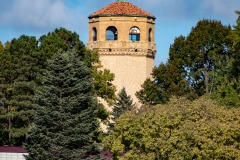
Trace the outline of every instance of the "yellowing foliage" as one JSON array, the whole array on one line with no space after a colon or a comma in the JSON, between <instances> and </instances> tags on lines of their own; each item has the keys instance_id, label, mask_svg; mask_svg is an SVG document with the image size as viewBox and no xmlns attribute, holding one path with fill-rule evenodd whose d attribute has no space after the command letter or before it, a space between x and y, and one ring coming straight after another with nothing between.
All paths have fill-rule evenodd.
<instances>
[{"instance_id":1,"label":"yellowing foliage","mask_svg":"<svg viewBox=\"0 0 240 160\"><path fill-rule=\"evenodd\" d=\"M0 42L0 52L1 54L4 50L4 47L1 41Z\"/></svg>"},{"instance_id":2,"label":"yellowing foliage","mask_svg":"<svg viewBox=\"0 0 240 160\"><path fill-rule=\"evenodd\" d=\"M173 98L168 104L155 106L151 108L145 108L145 110L138 113L128 112L120 117L116 122L115 126L115 130L111 132L104 140L104 147L111 150L114 155L114 159L118 159L123 160L128 159L141 160L139 159L150 160L158 159L165 160L190 160L194 159L198 160L227 159L240 159L240 108L233 108L229 109L219 106L213 100L201 98L195 101L191 102L183 98L177 99Z\"/></svg>"}]
</instances>

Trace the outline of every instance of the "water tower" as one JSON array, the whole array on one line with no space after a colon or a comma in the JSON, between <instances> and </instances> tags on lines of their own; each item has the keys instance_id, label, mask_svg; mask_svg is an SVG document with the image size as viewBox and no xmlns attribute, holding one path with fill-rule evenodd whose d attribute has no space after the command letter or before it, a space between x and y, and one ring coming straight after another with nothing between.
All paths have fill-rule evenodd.
<instances>
[{"instance_id":1,"label":"water tower","mask_svg":"<svg viewBox=\"0 0 240 160\"><path fill-rule=\"evenodd\" d=\"M108 69L115 74L115 79L113 83L117 88L118 93L124 86L128 94L133 98L134 102L138 102L135 93L141 89L141 85L145 80L146 78L151 77L151 73L154 66L154 60L156 52L156 44L154 43L155 37L154 38L155 26L155 16L149 13L129 2L126 2L126 0L119 0L89 15L89 38L88 43L86 47L92 50L97 50L100 55L100 59L103 67Z\"/></svg>"}]
</instances>

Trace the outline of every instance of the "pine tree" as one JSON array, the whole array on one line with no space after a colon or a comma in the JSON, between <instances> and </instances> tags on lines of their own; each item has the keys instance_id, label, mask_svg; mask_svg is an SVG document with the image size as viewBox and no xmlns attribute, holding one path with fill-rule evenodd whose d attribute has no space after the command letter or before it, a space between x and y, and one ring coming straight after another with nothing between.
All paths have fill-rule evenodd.
<instances>
[{"instance_id":1,"label":"pine tree","mask_svg":"<svg viewBox=\"0 0 240 160\"><path fill-rule=\"evenodd\" d=\"M88 155L96 155L99 151L98 144L93 141L98 134L99 123L96 118L97 108L97 103L93 91L92 78L88 67L81 61L77 57L76 52L68 52L62 53L58 52L53 58L47 62L43 85L36 94L36 101L38 105L33 125L31 127L27 137L27 141L24 145L25 149L27 149L29 153L26 160L37 160L50 159L63 160L84 159L88 157Z\"/></svg>"},{"instance_id":2,"label":"pine tree","mask_svg":"<svg viewBox=\"0 0 240 160\"><path fill-rule=\"evenodd\" d=\"M127 95L125 87L123 87L120 92L119 92L115 103L113 108L111 121L109 124L109 130L112 130L114 127L114 123L112 123L116 121L116 119L117 119L123 114L127 111L130 111L133 107L133 100L132 100L130 95Z\"/></svg>"},{"instance_id":3,"label":"pine tree","mask_svg":"<svg viewBox=\"0 0 240 160\"><path fill-rule=\"evenodd\" d=\"M36 86L36 77L38 72L38 68L37 64L38 60L37 50L38 46L38 43L35 37L25 36L27 35L22 35L17 39L13 39L6 47L4 51L0 56L0 98L1 103L0 108L0 122L3 127L3 131L0 136L3 137L0 141L0 145L21 145L25 138L28 128L31 123L32 117L34 113L35 108L34 101L34 90Z\"/></svg>"}]
</instances>

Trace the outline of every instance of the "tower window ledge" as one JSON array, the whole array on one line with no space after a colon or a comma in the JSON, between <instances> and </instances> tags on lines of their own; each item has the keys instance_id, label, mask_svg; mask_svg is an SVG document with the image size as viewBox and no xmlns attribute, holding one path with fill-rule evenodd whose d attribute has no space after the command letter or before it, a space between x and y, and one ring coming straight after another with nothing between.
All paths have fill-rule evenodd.
<instances>
[{"instance_id":1,"label":"tower window ledge","mask_svg":"<svg viewBox=\"0 0 240 160\"><path fill-rule=\"evenodd\" d=\"M130 42L135 42L139 43L139 41L137 40L130 40Z\"/></svg>"}]
</instances>

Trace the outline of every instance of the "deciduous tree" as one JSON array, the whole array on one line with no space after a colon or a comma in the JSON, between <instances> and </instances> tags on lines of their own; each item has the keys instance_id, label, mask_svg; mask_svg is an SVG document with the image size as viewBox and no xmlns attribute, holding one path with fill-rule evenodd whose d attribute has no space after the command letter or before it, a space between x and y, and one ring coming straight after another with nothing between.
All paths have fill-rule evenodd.
<instances>
[{"instance_id":1,"label":"deciduous tree","mask_svg":"<svg viewBox=\"0 0 240 160\"><path fill-rule=\"evenodd\" d=\"M216 102L202 97L192 102L189 101L184 98L177 99L175 98L171 99L169 103L148 108L143 111L137 113L129 111L122 115L115 123L115 130L108 135L104 140L104 146L106 149L110 149L113 154L113 160L117 159L121 160L128 159L143 159L150 160L155 159L170 160L181 159L185 160L200 159L204 159L208 160L215 159L236 159L240 157L239 147L240 143L239 133L240 129L239 124L240 120L239 116L240 112L239 108L234 108L228 109L224 107L216 105Z\"/></svg>"},{"instance_id":2,"label":"deciduous tree","mask_svg":"<svg viewBox=\"0 0 240 160\"><path fill-rule=\"evenodd\" d=\"M231 48L231 42L228 38L232 27L223 25L220 21L203 19L205 20L199 21L195 27L193 27L190 33L187 37L186 42L186 51L184 56L188 58L185 62L184 66L188 72L188 81L192 88L196 90L199 96L211 93L214 88L214 86L218 85L217 76L225 75L221 72L223 72L227 66L227 59L231 53L229 48Z\"/></svg>"},{"instance_id":3,"label":"deciduous tree","mask_svg":"<svg viewBox=\"0 0 240 160\"><path fill-rule=\"evenodd\" d=\"M0 42L0 54L4 51L4 47L1 41Z\"/></svg>"},{"instance_id":4,"label":"deciduous tree","mask_svg":"<svg viewBox=\"0 0 240 160\"><path fill-rule=\"evenodd\" d=\"M151 79L147 79L142 86L142 89L136 93L136 95L141 103L149 105L153 105L161 103L166 103L172 95L177 96L181 96L186 95L190 98L192 99L196 96L193 91L191 91L188 83L185 78L187 74L185 70L184 63L186 57L184 57L184 53L186 48L186 44L185 37L181 36L180 36L176 38L175 37L174 44L170 46L169 55L169 59L166 64L161 64L157 67L154 68L152 72L152 81Z\"/></svg>"},{"instance_id":5,"label":"deciduous tree","mask_svg":"<svg viewBox=\"0 0 240 160\"><path fill-rule=\"evenodd\" d=\"M166 64L160 64L158 67L154 68L152 74L154 80L147 79L142 86L142 89L136 93L137 96L140 101L145 104L151 104L166 103L171 96L185 96L190 99L194 99L205 94L209 94L219 86L223 80L225 75L228 74L231 69L229 63L232 59L232 41L228 37L232 27L223 25L220 21L203 19L199 21L195 27L193 27L190 33L187 37L180 36L174 39L174 43L170 46L169 55L169 59Z\"/></svg>"}]
</instances>

